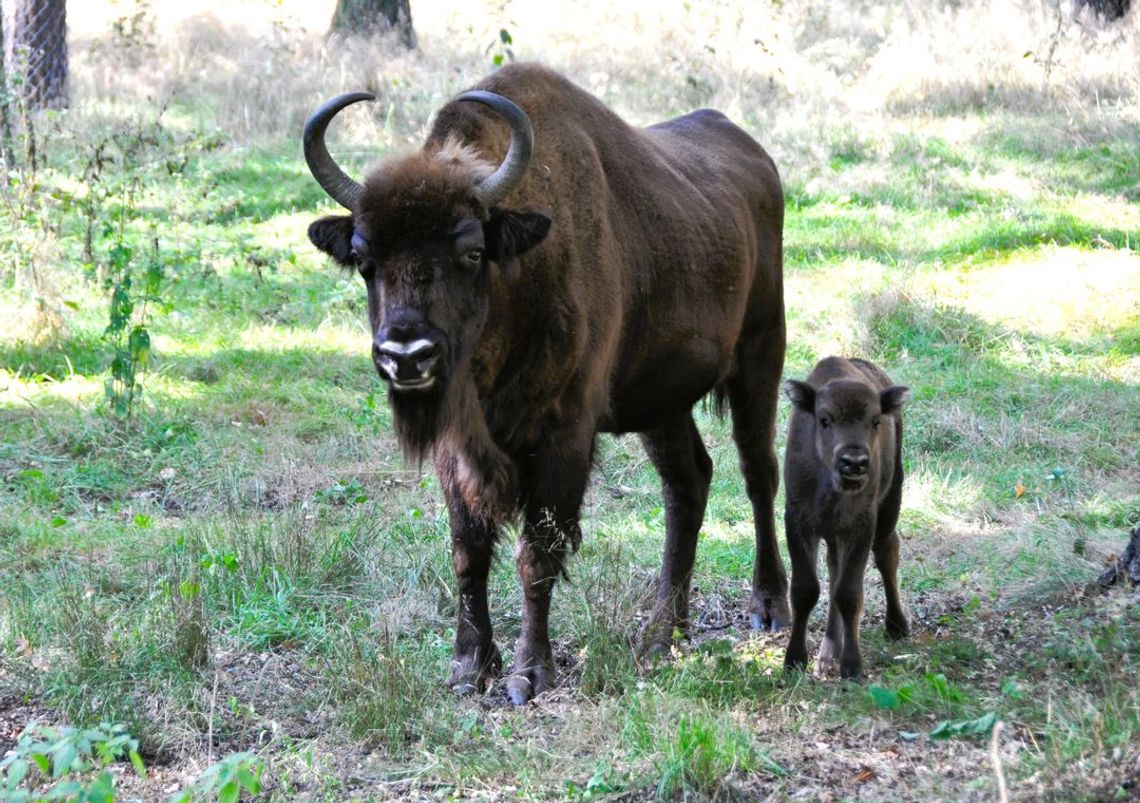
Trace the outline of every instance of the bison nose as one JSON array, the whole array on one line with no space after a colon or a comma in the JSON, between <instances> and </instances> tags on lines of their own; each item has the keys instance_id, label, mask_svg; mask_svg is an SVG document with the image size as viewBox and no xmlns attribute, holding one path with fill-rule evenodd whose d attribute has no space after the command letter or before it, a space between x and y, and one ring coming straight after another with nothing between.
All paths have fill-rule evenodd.
<instances>
[{"instance_id":1,"label":"bison nose","mask_svg":"<svg viewBox=\"0 0 1140 803\"><path fill-rule=\"evenodd\" d=\"M840 474L845 477L858 477L866 475L869 467L869 456L865 453L843 453L838 460L838 469Z\"/></svg>"},{"instance_id":2,"label":"bison nose","mask_svg":"<svg viewBox=\"0 0 1140 803\"><path fill-rule=\"evenodd\" d=\"M408 341L387 338L373 344L373 361L381 375L390 381L397 390L425 390L431 387L435 381L434 369L441 355L441 349L438 343L426 337L421 337Z\"/></svg>"}]
</instances>

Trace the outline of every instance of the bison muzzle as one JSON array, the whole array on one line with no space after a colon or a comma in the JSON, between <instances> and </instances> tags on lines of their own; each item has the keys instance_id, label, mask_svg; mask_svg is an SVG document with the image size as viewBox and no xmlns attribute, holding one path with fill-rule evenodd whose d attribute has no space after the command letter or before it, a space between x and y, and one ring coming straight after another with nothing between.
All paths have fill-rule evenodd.
<instances>
[{"instance_id":1,"label":"bison muzzle","mask_svg":"<svg viewBox=\"0 0 1140 803\"><path fill-rule=\"evenodd\" d=\"M632 128L592 96L548 68L512 64L442 106L421 149L375 166L359 184L335 164L324 143L325 130L338 111L370 95L358 92L333 99L312 114L304 133L305 156L316 181L350 214L321 218L309 227L310 240L340 264L358 270L367 290L374 367L387 383L397 437L410 459L431 455L447 503L459 604L451 685L461 691L483 690L500 670L500 653L493 640L487 592L488 571L502 526L520 513L525 520L515 558L523 589L522 618L506 693L520 704L552 685L555 677L548 627L552 588L580 541L579 515L598 432L638 432L661 478L667 511L664 560L654 607L642 636L644 647L662 651L688 622L689 586L713 468L691 415L694 404L711 392L717 408L731 407L733 431L754 512L757 550L750 605L754 625L777 628L787 623L786 580L775 541L773 500L777 485L774 421L785 342L782 272L783 193L774 163L756 142L717 111L704 110L645 128Z\"/></svg>"},{"instance_id":2,"label":"bison muzzle","mask_svg":"<svg viewBox=\"0 0 1140 803\"><path fill-rule=\"evenodd\" d=\"M886 596L886 634L894 640L908 635L908 624L900 603L897 581L900 542L895 530L900 509L903 478L901 408L911 393L906 387L893 385L886 373L865 360L830 357L820 361L806 381L788 380L784 388L793 405L785 459L785 528L792 569L791 595L793 623L785 658L787 668L802 669L807 663L806 632L808 618L820 595L816 564L819 541L826 543L830 593L825 634L817 657L817 674L828 674L837 664L841 677L858 677L862 664L858 635L864 600L863 584L864 572L871 552L881 574Z\"/></svg>"}]
</instances>

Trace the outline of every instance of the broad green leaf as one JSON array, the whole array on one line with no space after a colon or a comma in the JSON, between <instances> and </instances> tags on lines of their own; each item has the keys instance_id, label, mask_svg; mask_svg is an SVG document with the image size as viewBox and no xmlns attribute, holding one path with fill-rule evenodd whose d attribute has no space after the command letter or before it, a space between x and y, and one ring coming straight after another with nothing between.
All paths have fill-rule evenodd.
<instances>
[{"instance_id":1,"label":"broad green leaf","mask_svg":"<svg viewBox=\"0 0 1140 803\"><path fill-rule=\"evenodd\" d=\"M871 685L869 688L870 695L873 701L879 708L892 710L896 709L900 706L901 700L899 693L893 690L875 685Z\"/></svg>"}]
</instances>

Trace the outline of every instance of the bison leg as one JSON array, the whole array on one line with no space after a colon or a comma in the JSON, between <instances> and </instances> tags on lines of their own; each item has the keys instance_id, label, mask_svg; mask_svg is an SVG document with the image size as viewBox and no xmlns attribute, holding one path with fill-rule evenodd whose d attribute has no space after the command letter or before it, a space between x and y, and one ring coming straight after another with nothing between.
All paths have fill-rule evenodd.
<instances>
[{"instance_id":1,"label":"bison leg","mask_svg":"<svg viewBox=\"0 0 1140 803\"><path fill-rule=\"evenodd\" d=\"M456 629L455 649L449 685L461 694L482 692L490 681L501 672L501 656L492 639L492 626L490 621L487 591L487 582L497 530L494 525L473 517L455 494L448 493L451 518L452 544L452 561L458 587L459 608Z\"/></svg>"},{"instance_id":2,"label":"bison leg","mask_svg":"<svg viewBox=\"0 0 1140 803\"><path fill-rule=\"evenodd\" d=\"M838 562L838 577L833 580L832 605L837 609L842 625L842 646L840 652L839 666L840 676L844 678L858 678L862 665L859 630L864 600L864 575L871 548L871 537L839 540L837 546L839 551Z\"/></svg>"},{"instance_id":3,"label":"bison leg","mask_svg":"<svg viewBox=\"0 0 1140 803\"><path fill-rule=\"evenodd\" d=\"M713 464L702 442L691 413L687 413L642 436L642 442L661 478L666 515L666 540L659 583L653 612L642 634L642 651L667 652L673 641L675 631L686 631L688 624L690 584L695 558L699 530L703 521L713 469Z\"/></svg>"},{"instance_id":4,"label":"bison leg","mask_svg":"<svg viewBox=\"0 0 1140 803\"><path fill-rule=\"evenodd\" d=\"M829 594L824 635L821 641L816 660L816 676L825 677L833 674L837 671L844 641L842 622L834 596L838 583L839 572L838 565L839 552L833 541L829 541L826 549L829 581Z\"/></svg>"},{"instance_id":5,"label":"bison leg","mask_svg":"<svg viewBox=\"0 0 1140 803\"><path fill-rule=\"evenodd\" d=\"M890 492L880 508L873 551L876 566L882 577L886 601L886 617L885 628L887 637L894 640L905 638L909 633L909 625L901 604L897 576L900 548L900 540L895 529L897 523L901 501L902 473L901 463L896 462L896 469Z\"/></svg>"},{"instance_id":6,"label":"bison leg","mask_svg":"<svg viewBox=\"0 0 1140 803\"><path fill-rule=\"evenodd\" d=\"M805 532L799 523L785 514L785 528L792 569L791 596L793 615L791 632L785 655L785 668L803 671L807 663L806 634L808 621L821 593L816 566L817 560L818 538Z\"/></svg>"},{"instance_id":7,"label":"bison leg","mask_svg":"<svg viewBox=\"0 0 1140 803\"><path fill-rule=\"evenodd\" d=\"M777 545L774 504L778 483L778 462L774 444L778 389L782 369L785 339L782 315L778 324L742 335L737 347L735 369L725 383L732 414L733 432L748 495L752 504L756 531L756 553L749 609L753 628L779 630L786 627L791 618L787 601L787 579Z\"/></svg>"},{"instance_id":8,"label":"bison leg","mask_svg":"<svg viewBox=\"0 0 1140 803\"><path fill-rule=\"evenodd\" d=\"M513 670L507 681L508 696L515 705L522 705L554 684L555 669L549 637L549 613L553 588L560 574L564 574L564 560L569 551L576 550L580 542L579 510L587 481L592 442L587 439L584 446L549 450L532 468L526 490L526 522L519 542L516 561L523 592L523 604L519 638L516 643Z\"/></svg>"}]
</instances>

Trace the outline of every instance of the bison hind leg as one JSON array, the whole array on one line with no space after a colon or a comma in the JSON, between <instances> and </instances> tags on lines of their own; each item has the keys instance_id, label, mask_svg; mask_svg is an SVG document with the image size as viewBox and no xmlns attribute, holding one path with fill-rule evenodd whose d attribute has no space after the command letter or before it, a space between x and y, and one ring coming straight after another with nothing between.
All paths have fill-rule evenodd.
<instances>
[{"instance_id":1,"label":"bison hind leg","mask_svg":"<svg viewBox=\"0 0 1140 803\"><path fill-rule=\"evenodd\" d=\"M777 545L775 522L775 499L778 483L778 460L774 446L778 391L783 363L785 336L782 312L775 320L746 324L736 348L734 371L724 380L724 391L731 407L733 436L738 452L742 472L754 514L756 549L752 588L749 606L751 624L754 629L778 631L788 626L792 619L787 598L788 583Z\"/></svg>"},{"instance_id":2,"label":"bison hind leg","mask_svg":"<svg viewBox=\"0 0 1140 803\"><path fill-rule=\"evenodd\" d=\"M642 442L661 479L666 517L666 536L660 577L653 611L641 635L642 654L667 654L677 636L684 633L689 623L689 593L699 531L703 522L711 481L713 466L691 413L687 411L653 430L642 434Z\"/></svg>"}]
</instances>

